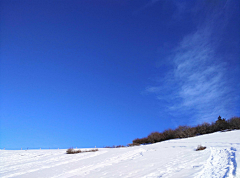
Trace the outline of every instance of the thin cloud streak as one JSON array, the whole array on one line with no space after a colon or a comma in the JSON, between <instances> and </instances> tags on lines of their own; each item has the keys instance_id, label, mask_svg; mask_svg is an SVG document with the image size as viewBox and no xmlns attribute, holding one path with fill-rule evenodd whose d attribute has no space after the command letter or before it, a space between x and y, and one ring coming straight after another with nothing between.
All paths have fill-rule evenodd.
<instances>
[{"instance_id":1,"label":"thin cloud streak","mask_svg":"<svg viewBox=\"0 0 240 178\"><path fill-rule=\"evenodd\" d=\"M181 100L168 108L172 111L177 111L186 112L190 110L196 113L193 117L200 118L204 121L208 121L211 120L213 115L216 117L216 115L220 114L225 110L226 100L225 96L228 91L224 86L226 86L226 82L224 78L224 66L218 58L217 60L214 53L215 49L214 44L211 44L210 39L211 41L210 35L211 31L209 30L201 29L196 32L185 37L180 44L173 59L175 67L173 74L173 81L178 84L178 88L174 91L175 97Z\"/></svg>"},{"instance_id":2,"label":"thin cloud streak","mask_svg":"<svg viewBox=\"0 0 240 178\"><path fill-rule=\"evenodd\" d=\"M202 25L199 25L198 29L193 33L186 35L179 44L177 48L173 52L173 59L172 57L173 64L172 69L163 80L163 84L160 86L149 87L145 90L150 93L156 93L158 99L168 101L167 111L177 118L183 115L189 115L189 123L193 124L205 122L210 122L216 119L218 115L222 115L224 117L231 117L229 109L232 102L233 104L231 93L226 76L225 64L224 60L216 56L217 49L216 34L213 33L217 30L216 27L222 22L215 22L215 20L220 13L211 14ZM166 93L167 90L169 94L164 96L160 93Z\"/></svg>"},{"instance_id":3,"label":"thin cloud streak","mask_svg":"<svg viewBox=\"0 0 240 178\"><path fill-rule=\"evenodd\" d=\"M179 51L174 59L176 67L174 73L175 81L180 83L180 87L177 92L180 98L182 98L182 102L174 107L179 108L187 107L189 109L204 110L207 114L211 109L213 110L217 103L222 103L224 94L223 86L225 85L224 79L222 78L224 69L221 64L217 64L211 63L214 59L214 49L205 38L204 34L200 34L198 32L184 39L180 47ZM221 107L223 109L223 103Z\"/></svg>"}]
</instances>

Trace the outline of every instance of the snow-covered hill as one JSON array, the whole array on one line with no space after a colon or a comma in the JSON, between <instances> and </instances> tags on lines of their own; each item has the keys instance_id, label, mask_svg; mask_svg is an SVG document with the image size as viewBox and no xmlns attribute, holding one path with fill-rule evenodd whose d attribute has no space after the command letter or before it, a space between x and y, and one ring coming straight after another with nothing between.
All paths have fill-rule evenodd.
<instances>
[{"instance_id":1,"label":"snow-covered hill","mask_svg":"<svg viewBox=\"0 0 240 178\"><path fill-rule=\"evenodd\" d=\"M101 148L96 152L81 153L69 155L65 154L66 150L14 150L0 150L0 177L4 178L11 177L37 178L52 177L57 178L78 177L97 178L104 177L108 178L125 177L136 177L153 178L166 177L179 178L183 177L210 178L236 177L240 178L240 130L228 132L221 132L184 139L176 139L149 145L124 148ZM196 147L200 144L208 148L201 151L195 151Z\"/></svg>"}]
</instances>

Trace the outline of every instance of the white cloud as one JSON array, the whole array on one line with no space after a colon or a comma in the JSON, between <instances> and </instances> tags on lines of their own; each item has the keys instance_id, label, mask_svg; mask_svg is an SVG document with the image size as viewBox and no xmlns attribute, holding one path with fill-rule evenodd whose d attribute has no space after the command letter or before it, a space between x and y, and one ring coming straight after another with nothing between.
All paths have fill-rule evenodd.
<instances>
[{"instance_id":1,"label":"white cloud","mask_svg":"<svg viewBox=\"0 0 240 178\"><path fill-rule=\"evenodd\" d=\"M213 21L222 13L217 12L217 14L211 14L205 22L199 25L197 30L194 32L185 36L174 51L173 63L173 67L166 77L164 83L161 87L157 86L153 87L148 87L145 91L152 93L157 93L157 98L162 100L164 99L171 102L167 110L176 116L181 116L181 114L189 114L190 123L200 123L204 121L210 122L216 119L218 115L222 115L224 117L231 117L228 110L231 103L230 90L228 86L228 82L226 76L225 64L221 58L216 56L217 42L214 40L220 38L214 34L219 22ZM162 90L165 90L164 94L169 91L168 95L162 94Z\"/></svg>"},{"instance_id":2,"label":"white cloud","mask_svg":"<svg viewBox=\"0 0 240 178\"><path fill-rule=\"evenodd\" d=\"M173 78L175 83L178 83L178 88L174 91L177 98L181 98L181 102L176 103L169 108L173 111L181 110L186 112L190 110L195 111L195 115L193 117L202 119L202 121L210 121L214 114L214 118L221 114L226 114L224 111L227 100L225 97L228 90L223 86L226 86L226 81L224 77L225 72L223 63L221 63L221 60L216 58L215 53L215 48L214 44L211 44L211 39L209 34L212 31L207 31L204 29L200 29L193 34L186 36L179 45L174 58L175 67L174 74Z\"/></svg>"}]
</instances>

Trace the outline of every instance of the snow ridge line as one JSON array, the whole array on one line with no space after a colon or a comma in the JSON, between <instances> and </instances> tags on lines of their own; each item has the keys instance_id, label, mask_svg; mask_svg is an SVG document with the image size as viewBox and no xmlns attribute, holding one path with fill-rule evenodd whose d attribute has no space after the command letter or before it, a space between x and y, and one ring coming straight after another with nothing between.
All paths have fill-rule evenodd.
<instances>
[{"instance_id":1,"label":"snow ridge line","mask_svg":"<svg viewBox=\"0 0 240 178\"><path fill-rule=\"evenodd\" d=\"M236 175L236 171L237 165L235 157L236 148L233 147L229 148L225 148L219 147L221 148L214 147L210 147L211 153L210 157L208 159L206 165L205 163L203 170L194 178L212 178L227 177L234 178Z\"/></svg>"}]
</instances>

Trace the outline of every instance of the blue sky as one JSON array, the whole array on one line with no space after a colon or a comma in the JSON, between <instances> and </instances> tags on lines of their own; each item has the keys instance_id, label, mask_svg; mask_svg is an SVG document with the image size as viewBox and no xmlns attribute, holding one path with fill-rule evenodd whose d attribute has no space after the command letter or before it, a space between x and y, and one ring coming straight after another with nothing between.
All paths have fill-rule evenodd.
<instances>
[{"instance_id":1,"label":"blue sky","mask_svg":"<svg viewBox=\"0 0 240 178\"><path fill-rule=\"evenodd\" d=\"M14 149L41 148L97 147L130 143L134 138L146 136L153 131L162 131L169 128L175 128L180 125L194 125L204 122L211 122L216 120L219 115L226 118L240 115L240 76L240 33L240 0L222 0L218 1L210 0L199 1L155 0L62 0L58 1L12 0L1 0L1 21L0 64L1 76L0 95L1 99L0 124L0 148Z\"/></svg>"}]
</instances>

